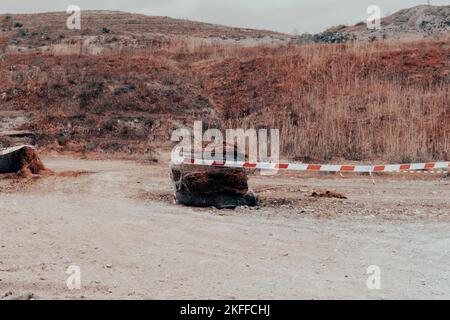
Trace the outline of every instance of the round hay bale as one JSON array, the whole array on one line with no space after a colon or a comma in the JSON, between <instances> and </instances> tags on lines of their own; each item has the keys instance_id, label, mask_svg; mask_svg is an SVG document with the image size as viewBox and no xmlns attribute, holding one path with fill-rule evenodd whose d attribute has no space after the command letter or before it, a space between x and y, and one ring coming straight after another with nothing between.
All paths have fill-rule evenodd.
<instances>
[{"instance_id":1,"label":"round hay bale","mask_svg":"<svg viewBox=\"0 0 450 320\"><path fill-rule=\"evenodd\" d=\"M258 201L255 195L248 185L248 178L245 169L241 168L230 168L220 167L200 166L189 164L172 164L170 168L172 181L174 185L176 202L185 206L205 207L215 207L221 209L233 209L239 206L256 206ZM224 154L231 152L235 153L235 149L225 146L224 149Z\"/></svg>"},{"instance_id":2,"label":"round hay bale","mask_svg":"<svg viewBox=\"0 0 450 320\"><path fill-rule=\"evenodd\" d=\"M46 170L44 165L40 159L35 148L30 146L20 146L17 147L6 149L0 152L0 173L17 173L26 176L32 174L40 174Z\"/></svg>"}]
</instances>

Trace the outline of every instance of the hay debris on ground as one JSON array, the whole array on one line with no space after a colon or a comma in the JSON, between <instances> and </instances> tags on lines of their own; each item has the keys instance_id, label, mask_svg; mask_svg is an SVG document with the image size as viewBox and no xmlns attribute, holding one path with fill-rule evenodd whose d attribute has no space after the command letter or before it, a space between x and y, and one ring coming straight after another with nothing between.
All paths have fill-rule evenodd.
<instances>
[{"instance_id":1,"label":"hay debris on ground","mask_svg":"<svg viewBox=\"0 0 450 320\"><path fill-rule=\"evenodd\" d=\"M325 191L323 192L313 192L311 196L317 198L331 198L344 199L348 199L345 195L332 191Z\"/></svg>"}]
</instances>

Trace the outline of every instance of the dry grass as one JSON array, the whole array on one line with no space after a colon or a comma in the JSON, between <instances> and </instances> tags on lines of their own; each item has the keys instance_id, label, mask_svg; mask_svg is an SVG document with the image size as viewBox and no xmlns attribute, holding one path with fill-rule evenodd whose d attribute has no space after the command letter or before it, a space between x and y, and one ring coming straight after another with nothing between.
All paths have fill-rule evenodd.
<instances>
[{"instance_id":1,"label":"dry grass","mask_svg":"<svg viewBox=\"0 0 450 320\"><path fill-rule=\"evenodd\" d=\"M449 79L450 43L448 39L411 42L397 42L361 43L341 45L269 46L242 47L237 45L213 44L198 40L180 38L174 41L143 49L130 49L122 48L99 55L83 54L79 56L66 51L39 55L28 54L6 56L1 63L3 81L0 90L12 97L2 106L9 109L25 104L29 110L39 109L39 118L33 129L48 128L54 137L60 131L70 129L69 135L78 143L104 137L117 143L130 143L130 127L122 128L109 119L141 118L143 123L151 122L153 126L145 129L142 135L133 134L133 143L147 143L146 136L151 133L155 143L166 144L171 131L177 125L192 126L194 120L200 120L223 127L268 127L281 129L283 154L297 160L314 161L328 161L340 159L372 161L377 160L406 162L411 161L446 160L450 158L450 112ZM12 64L27 71L18 79L12 78L9 69ZM40 75L33 79L27 73L39 67ZM43 131L41 143L46 144L52 141Z\"/></svg>"},{"instance_id":2,"label":"dry grass","mask_svg":"<svg viewBox=\"0 0 450 320\"><path fill-rule=\"evenodd\" d=\"M449 159L450 141L450 97L449 93L450 55L448 40L395 43L296 46L273 48L233 49L224 49L222 58L217 57L218 51L215 47L211 53L212 61L200 62L199 78L212 96L227 121L225 126L264 127L280 128L284 153L294 158L309 161L342 158L349 160L371 160L379 159L404 162Z\"/></svg>"}]
</instances>

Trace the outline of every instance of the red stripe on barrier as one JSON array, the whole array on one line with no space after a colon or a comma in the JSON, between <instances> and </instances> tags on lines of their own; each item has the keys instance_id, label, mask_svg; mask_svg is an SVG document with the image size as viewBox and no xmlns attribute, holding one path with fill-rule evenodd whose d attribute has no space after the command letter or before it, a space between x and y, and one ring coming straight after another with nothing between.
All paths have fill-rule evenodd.
<instances>
[{"instance_id":1,"label":"red stripe on barrier","mask_svg":"<svg viewBox=\"0 0 450 320\"><path fill-rule=\"evenodd\" d=\"M375 166L374 169L375 172L380 172L385 171L385 168L387 167L383 166Z\"/></svg>"},{"instance_id":2,"label":"red stripe on barrier","mask_svg":"<svg viewBox=\"0 0 450 320\"><path fill-rule=\"evenodd\" d=\"M307 170L316 171L320 171L322 166L320 165L308 165L308 166Z\"/></svg>"},{"instance_id":3,"label":"red stripe on barrier","mask_svg":"<svg viewBox=\"0 0 450 320\"><path fill-rule=\"evenodd\" d=\"M411 169L411 165L409 164L404 164L406 165L402 165L400 166L400 170L407 170Z\"/></svg>"},{"instance_id":4,"label":"red stripe on barrier","mask_svg":"<svg viewBox=\"0 0 450 320\"><path fill-rule=\"evenodd\" d=\"M341 171L353 171L355 170L355 166L342 166L341 169Z\"/></svg>"},{"instance_id":5,"label":"red stripe on barrier","mask_svg":"<svg viewBox=\"0 0 450 320\"><path fill-rule=\"evenodd\" d=\"M289 168L289 164L277 164L276 167L278 169L287 169Z\"/></svg>"},{"instance_id":6,"label":"red stripe on barrier","mask_svg":"<svg viewBox=\"0 0 450 320\"><path fill-rule=\"evenodd\" d=\"M434 169L435 167L435 163L429 163L425 165L425 169Z\"/></svg>"},{"instance_id":7,"label":"red stripe on barrier","mask_svg":"<svg viewBox=\"0 0 450 320\"><path fill-rule=\"evenodd\" d=\"M213 166L225 166L225 162L215 161L213 162Z\"/></svg>"},{"instance_id":8,"label":"red stripe on barrier","mask_svg":"<svg viewBox=\"0 0 450 320\"><path fill-rule=\"evenodd\" d=\"M256 168L257 166L257 164L255 163L244 163L244 168Z\"/></svg>"}]
</instances>

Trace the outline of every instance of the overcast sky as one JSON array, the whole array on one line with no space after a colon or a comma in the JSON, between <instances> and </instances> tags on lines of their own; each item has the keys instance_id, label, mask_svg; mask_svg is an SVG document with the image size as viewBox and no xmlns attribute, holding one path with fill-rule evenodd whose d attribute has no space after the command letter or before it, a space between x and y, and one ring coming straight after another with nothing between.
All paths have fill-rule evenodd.
<instances>
[{"instance_id":1,"label":"overcast sky","mask_svg":"<svg viewBox=\"0 0 450 320\"><path fill-rule=\"evenodd\" d=\"M401 9L427 3L427 0L294 0L14 0L0 0L0 13L27 13L57 11L65 11L69 5L78 5L83 10L91 9L116 10L153 15L160 15L221 24L231 26L267 29L289 33L295 30L299 32L319 32L328 27L339 24L355 23L364 20L369 16L366 12L368 5L379 5L384 16ZM433 5L450 5L450 0L430 0Z\"/></svg>"}]
</instances>

